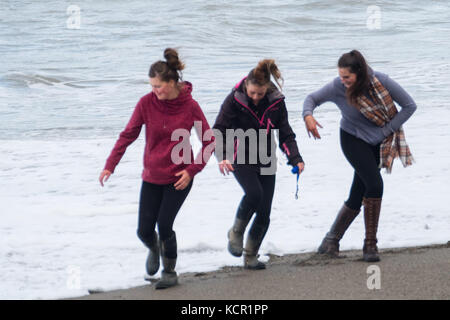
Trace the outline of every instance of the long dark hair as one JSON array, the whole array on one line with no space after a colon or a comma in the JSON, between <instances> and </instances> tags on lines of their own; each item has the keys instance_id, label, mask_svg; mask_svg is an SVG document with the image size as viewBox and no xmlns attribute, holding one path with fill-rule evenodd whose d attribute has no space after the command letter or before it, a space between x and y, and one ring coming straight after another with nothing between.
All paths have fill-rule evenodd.
<instances>
[{"instance_id":1,"label":"long dark hair","mask_svg":"<svg viewBox=\"0 0 450 320\"><path fill-rule=\"evenodd\" d=\"M253 84L260 86L270 85L271 81L271 74L278 85L281 89L283 81L280 70L278 68L275 62L275 60L271 59L264 59L259 61L258 65L253 69L249 73L246 80Z\"/></svg>"},{"instance_id":2,"label":"long dark hair","mask_svg":"<svg viewBox=\"0 0 450 320\"><path fill-rule=\"evenodd\" d=\"M149 72L149 78L159 77L160 81L168 82L173 79L177 85L182 77L181 70L183 70L185 66L183 62L179 59L178 52L174 49L170 48L166 48L164 52L164 57L166 61L161 60L156 62L151 65Z\"/></svg>"},{"instance_id":3,"label":"long dark hair","mask_svg":"<svg viewBox=\"0 0 450 320\"><path fill-rule=\"evenodd\" d=\"M356 74L356 81L351 87L347 88L346 95L348 102L352 105L357 105L357 98L370 88L370 84L369 67L365 59L361 53L357 50L353 50L349 52L342 55L338 61L338 68L348 68L350 72Z\"/></svg>"}]
</instances>

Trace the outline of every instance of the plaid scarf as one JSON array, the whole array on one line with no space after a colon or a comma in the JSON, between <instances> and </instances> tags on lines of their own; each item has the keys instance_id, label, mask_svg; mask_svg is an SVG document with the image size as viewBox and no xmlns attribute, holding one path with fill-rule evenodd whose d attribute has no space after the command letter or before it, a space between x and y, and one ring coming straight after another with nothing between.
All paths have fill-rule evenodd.
<instances>
[{"instance_id":1,"label":"plaid scarf","mask_svg":"<svg viewBox=\"0 0 450 320\"><path fill-rule=\"evenodd\" d=\"M369 91L370 99L363 95L362 95L357 99L359 111L369 120L376 124L377 126L382 127L394 117L398 112L393 100L388 91L375 76L370 84ZM404 167L411 165L415 161L406 142L404 131L401 126L397 131L390 135L381 143L380 150L380 168L385 168L387 173L391 173L394 159L399 157Z\"/></svg>"}]
</instances>

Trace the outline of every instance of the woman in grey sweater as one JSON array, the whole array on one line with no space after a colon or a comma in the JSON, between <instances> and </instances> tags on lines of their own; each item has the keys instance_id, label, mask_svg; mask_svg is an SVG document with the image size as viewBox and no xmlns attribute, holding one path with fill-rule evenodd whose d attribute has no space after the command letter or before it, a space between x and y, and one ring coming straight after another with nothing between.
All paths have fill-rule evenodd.
<instances>
[{"instance_id":1,"label":"woman in grey sweater","mask_svg":"<svg viewBox=\"0 0 450 320\"><path fill-rule=\"evenodd\" d=\"M414 161L405 140L402 125L416 111L416 104L408 93L397 83L385 74L372 70L367 64L361 53L355 49L341 56L338 62L339 76L319 90L308 95L304 102L303 116L308 133L316 139L320 139L318 127L323 128L312 115L316 107L326 102L333 102L339 107L342 117L340 124L340 139L343 152L346 158L355 170L349 197L344 203L333 224L320 245L318 252L335 256L339 255L339 242L348 228L360 211L361 205L364 205L365 238L363 249L363 259L368 262L379 261L376 236L383 192L383 181L379 168L385 167L387 172L391 172L393 159L399 156L404 166L410 165ZM400 112L395 108L394 100L401 108Z\"/></svg>"}]
</instances>

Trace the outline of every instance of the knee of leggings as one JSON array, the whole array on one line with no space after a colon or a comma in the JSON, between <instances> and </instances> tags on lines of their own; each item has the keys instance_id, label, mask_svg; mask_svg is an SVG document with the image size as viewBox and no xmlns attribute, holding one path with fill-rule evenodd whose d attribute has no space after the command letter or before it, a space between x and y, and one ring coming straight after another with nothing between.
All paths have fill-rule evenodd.
<instances>
[{"instance_id":1,"label":"knee of leggings","mask_svg":"<svg viewBox=\"0 0 450 320\"><path fill-rule=\"evenodd\" d=\"M149 247L149 246L153 245L153 236L154 230L150 231L144 229L138 228L137 233L138 238L147 246Z\"/></svg>"},{"instance_id":2,"label":"knee of leggings","mask_svg":"<svg viewBox=\"0 0 450 320\"><path fill-rule=\"evenodd\" d=\"M166 240L170 238L173 232L174 231L170 228L163 225L158 225L159 237L162 241Z\"/></svg>"},{"instance_id":3,"label":"knee of leggings","mask_svg":"<svg viewBox=\"0 0 450 320\"><path fill-rule=\"evenodd\" d=\"M164 239L161 239L162 245L162 250L161 252L162 256L173 259L177 258L177 244L176 235L174 231L172 231L169 237Z\"/></svg>"},{"instance_id":4,"label":"knee of leggings","mask_svg":"<svg viewBox=\"0 0 450 320\"><path fill-rule=\"evenodd\" d=\"M361 208L362 204L362 198L357 198L357 199L350 197L344 203L347 207L353 210L359 210Z\"/></svg>"},{"instance_id":5,"label":"knee of leggings","mask_svg":"<svg viewBox=\"0 0 450 320\"><path fill-rule=\"evenodd\" d=\"M368 198L382 198L383 194L383 190L384 184L383 186L383 181L380 177L380 179L374 180L366 189L365 197Z\"/></svg>"},{"instance_id":6,"label":"knee of leggings","mask_svg":"<svg viewBox=\"0 0 450 320\"><path fill-rule=\"evenodd\" d=\"M263 219L265 220L256 220L258 218L255 218L255 220L251 227L249 233L250 234L252 238L257 239L263 238L268 228L270 223L270 219L268 218Z\"/></svg>"},{"instance_id":7,"label":"knee of leggings","mask_svg":"<svg viewBox=\"0 0 450 320\"><path fill-rule=\"evenodd\" d=\"M263 196L262 191L260 190L254 190L254 191L246 193L245 198L248 205L253 208L258 208L262 200Z\"/></svg>"},{"instance_id":8,"label":"knee of leggings","mask_svg":"<svg viewBox=\"0 0 450 320\"><path fill-rule=\"evenodd\" d=\"M256 212L256 214L254 222L255 224L266 227L267 226L270 224L270 218L268 214L264 214Z\"/></svg>"}]
</instances>

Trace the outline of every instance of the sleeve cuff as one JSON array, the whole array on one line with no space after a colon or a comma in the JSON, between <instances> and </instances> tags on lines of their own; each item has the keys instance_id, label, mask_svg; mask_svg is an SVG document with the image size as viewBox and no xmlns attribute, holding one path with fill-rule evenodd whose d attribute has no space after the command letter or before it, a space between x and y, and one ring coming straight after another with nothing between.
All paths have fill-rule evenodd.
<instances>
[{"instance_id":1,"label":"sleeve cuff","mask_svg":"<svg viewBox=\"0 0 450 320\"><path fill-rule=\"evenodd\" d=\"M303 162L304 162L301 156L297 156L291 159L289 159L288 164L292 166L296 166L298 163Z\"/></svg>"},{"instance_id":2,"label":"sleeve cuff","mask_svg":"<svg viewBox=\"0 0 450 320\"><path fill-rule=\"evenodd\" d=\"M197 173L199 173L202 169L203 168L198 168L198 166L196 165L191 165L185 169L189 174L192 179Z\"/></svg>"},{"instance_id":3,"label":"sleeve cuff","mask_svg":"<svg viewBox=\"0 0 450 320\"><path fill-rule=\"evenodd\" d=\"M311 115L311 117L313 113L310 111L305 111L302 113L303 119L307 116Z\"/></svg>"}]
</instances>

